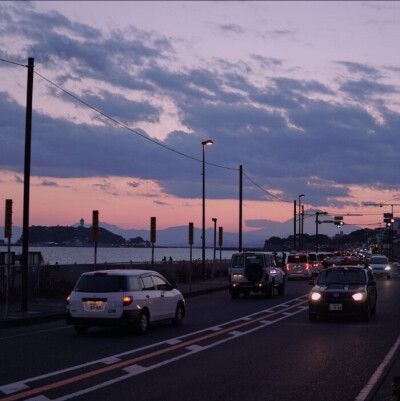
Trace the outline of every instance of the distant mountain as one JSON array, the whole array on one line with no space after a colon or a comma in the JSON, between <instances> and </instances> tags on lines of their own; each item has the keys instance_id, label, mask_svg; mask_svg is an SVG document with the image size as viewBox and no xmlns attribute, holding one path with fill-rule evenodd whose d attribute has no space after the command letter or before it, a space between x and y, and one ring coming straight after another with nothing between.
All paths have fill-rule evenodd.
<instances>
[{"instance_id":1,"label":"distant mountain","mask_svg":"<svg viewBox=\"0 0 400 401\"><path fill-rule=\"evenodd\" d=\"M265 241L271 237L276 236L283 238L293 234L293 220L289 220L281 223L276 221L266 220L264 228L243 232L243 247L263 247ZM161 230L157 230L156 241L156 246L188 246L188 226L177 226ZM145 240L150 240L150 230L140 229L123 229L115 225L100 222L99 226L127 240L131 238L141 237ZM348 234L361 228L359 226L351 225L344 225L339 229L332 223L323 223L319 225L319 233L327 235L331 237L341 232ZM223 247L238 247L238 233L224 231L223 238ZM315 234L316 229L315 218L313 217L304 220L304 232L311 235ZM194 247L201 247L202 243L201 238L202 229L194 227ZM214 230L210 228L206 230L206 246L213 246ZM13 225L13 233L12 242L15 242L22 235L22 228ZM320 216L321 221L328 220L332 220L332 216ZM4 234L4 228L0 226L0 235ZM75 223L73 227L79 227L81 223ZM89 228L91 224L85 224L85 227ZM218 246L218 232L217 234L217 248Z\"/></svg>"}]
</instances>

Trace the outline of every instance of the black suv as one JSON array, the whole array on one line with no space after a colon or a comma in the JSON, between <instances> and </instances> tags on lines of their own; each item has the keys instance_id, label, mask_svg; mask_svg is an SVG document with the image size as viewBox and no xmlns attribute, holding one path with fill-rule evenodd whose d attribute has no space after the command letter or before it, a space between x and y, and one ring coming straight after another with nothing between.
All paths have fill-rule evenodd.
<instances>
[{"instance_id":1,"label":"black suv","mask_svg":"<svg viewBox=\"0 0 400 401\"><path fill-rule=\"evenodd\" d=\"M377 292L376 283L373 277L372 271L363 267L341 266L336 266L323 269L309 295L309 318L313 321L319 316L360 316L365 320L369 320L371 314L376 312ZM310 281L310 285L314 285L314 281Z\"/></svg>"}]
</instances>

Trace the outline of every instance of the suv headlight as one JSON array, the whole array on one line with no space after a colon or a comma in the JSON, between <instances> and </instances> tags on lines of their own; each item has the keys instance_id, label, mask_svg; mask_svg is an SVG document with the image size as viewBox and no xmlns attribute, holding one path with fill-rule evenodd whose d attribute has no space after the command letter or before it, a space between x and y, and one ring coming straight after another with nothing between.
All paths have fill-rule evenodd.
<instances>
[{"instance_id":1,"label":"suv headlight","mask_svg":"<svg viewBox=\"0 0 400 401\"><path fill-rule=\"evenodd\" d=\"M387 265L384 270L387 271L391 270L391 267L388 265Z\"/></svg>"},{"instance_id":2,"label":"suv headlight","mask_svg":"<svg viewBox=\"0 0 400 401\"><path fill-rule=\"evenodd\" d=\"M365 299L365 293L359 292L354 294L353 293L352 298L356 301L361 301Z\"/></svg>"},{"instance_id":3,"label":"suv headlight","mask_svg":"<svg viewBox=\"0 0 400 401\"><path fill-rule=\"evenodd\" d=\"M313 292L311 295L311 299L315 301L317 301L321 298L321 294L318 292Z\"/></svg>"}]
</instances>

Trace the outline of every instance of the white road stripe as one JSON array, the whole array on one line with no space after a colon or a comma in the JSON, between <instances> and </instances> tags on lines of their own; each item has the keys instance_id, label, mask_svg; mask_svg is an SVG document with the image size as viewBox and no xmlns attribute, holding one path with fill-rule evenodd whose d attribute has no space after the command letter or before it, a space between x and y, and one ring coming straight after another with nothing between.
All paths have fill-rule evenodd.
<instances>
[{"instance_id":1,"label":"white road stripe","mask_svg":"<svg viewBox=\"0 0 400 401\"><path fill-rule=\"evenodd\" d=\"M355 400L356 401L365 401L368 397L376 384L381 377L385 372L387 368L390 364L393 357L396 353L400 346L400 334L396 341L387 354L382 362L376 370L365 387L361 391Z\"/></svg>"},{"instance_id":2,"label":"white road stripe","mask_svg":"<svg viewBox=\"0 0 400 401\"><path fill-rule=\"evenodd\" d=\"M0 387L0 391L5 393L4 389L11 391L15 385L20 386L24 385L28 388L25 384L35 381L55 376L76 370L100 363L106 363L112 358L119 358L143 351L163 345L174 345L185 340L185 338L211 331L215 326L210 327L186 334L182 336L155 343L139 348L133 349L119 354L113 355L100 359L52 372L5 385ZM222 329L226 326L246 320L252 320L257 315L270 312L270 308L223 323L218 326ZM296 298L279 305L275 305L274 308L276 308L289 303L297 302L303 300L308 294ZM5 394L10 394L21 390L19 389ZM274 323L279 321L283 318L274 320ZM251 332L254 330L247 330L246 334ZM264 328L264 326L256 326L259 328Z\"/></svg>"}]
</instances>

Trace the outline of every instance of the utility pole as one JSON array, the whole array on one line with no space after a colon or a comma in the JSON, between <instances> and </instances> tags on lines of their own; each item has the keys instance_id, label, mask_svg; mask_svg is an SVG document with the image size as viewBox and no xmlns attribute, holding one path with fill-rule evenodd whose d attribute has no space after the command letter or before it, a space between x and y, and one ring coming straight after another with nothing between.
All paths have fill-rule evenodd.
<instances>
[{"instance_id":1,"label":"utility pole","mask_svg":"<svg viewBox=\"0 0 400 401\"><path fill-rule=\"evenodd\" d=\"M242 252L242 210L243 192L242 194L243 183L242 179L243 175L243 167L241 164L239 167L239 252Z\"/></svg>"},{"instance_id":2,"label":"utility pole","mask_svg":"<svg viewBox=\"0 0 400 401\"><path fill-rule=\"evenodd\" d=\"M301 231L300 240L301 244L300 246L300 250L303 250L304 246L303 247L303 242L304 222L304 205L302 205L301 222Z\"/></svg>"},{"instance_id":3,"label":"utility pole","mask_svg":"<svg viewBox=\"0 0 400 401\"><path fill-rule=\"evenodd\" d=\"M316 253L318 253L319 246L318 241L318 232L319 224L321 224L321 222L319 222L319 215L327 215L327 212L318 212L318 211L314 214L316 214L316 232L315 249Z\"/></svg>"},{"instance_id":4,"label":"utility pole","mask_svg":"<svg viewBox=\"0 0 400 401\"><path fill-rule=\"evenodd\" d=\"M294 200L294 219L293 217L294 225L293 243L293 250L296 250L297 245L295 244L297 243L296 239L297 235L296 231L297 221L297 217L296 200Z\"/></svg>"},{"instance_id":5,"label":"utility pole","mask_svg":"<svg viewBox=\"0 0 400 401\"><path fill-rule=\"evenodd\" d=\"M28 61L27 91L26 114L25 145L24 170L24 188L23 211L23 227L22 250L22 261L21 284L21 312L26 312L28 309L28 267L29 263L28 258L29 252L29 213L30 179L31 149L32 119L33 78L34 66L34 58L29 58Z\"/></svg>"}]
</instances>

